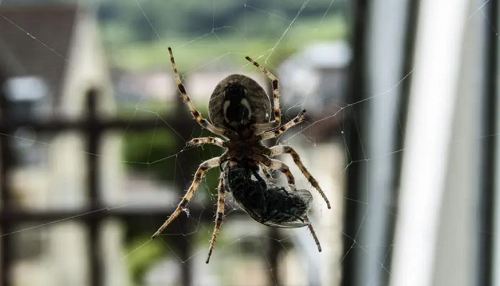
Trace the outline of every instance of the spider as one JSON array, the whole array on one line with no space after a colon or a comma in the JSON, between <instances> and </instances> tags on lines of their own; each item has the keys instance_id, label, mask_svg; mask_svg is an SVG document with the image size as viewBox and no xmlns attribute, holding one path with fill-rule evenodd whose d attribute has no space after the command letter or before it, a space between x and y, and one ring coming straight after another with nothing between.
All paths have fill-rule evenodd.
<instances>
[{"instance_id":1,"label":"spider","mask_svg":"<svg viewBox=\"0 0 500 286\"><path fill-rule=\"evenodd\" d=\"M321 195L330 209L330 203L318 183L304 166L298 154L292 147L284 145L273 146L269 148L263 145L261 141L277 137L287 130L303 121L306 111L302 110L297 116L281 126L281 113L279 101L280 94L278 80L274 75L247 56L246 59L261 71L271 81L273 92L274 120L270 119L271 103L265 91L259 84L249 77L238 74L230 75L217 84L211 96L209 103L209 115L211 122L207 121L196 109L187 93L179 75L171 48L169 46L168 50L177 87L192 115L202 128L206 129L219 137L212 137L194 138L187 142L187 146L199 146L203 144L211 144L227 149L222 155L202 162L195 173L193 181L186 193L174 211L152 236L152 240L160 235L164 230L186 207L199 185L205 172L210 169L221 166L222 173L219 179L217 210L214 229L210 242L209 252L206 260L208 264L223 220L224 212L226 185L233 191L238 182L230 179L231 175L249 182L251 174L239 173L242 169L250 170L254 173L261 168L264 173L268 174L267 170L277 170L285 174L291 192L286 191L274 185L269 187L260 180L260 189L272 192L262 201L267 204L272 201L278 200L276 207L279 207L278 201L286 199L288 193L295 192L295 180L287 165L280 161L271 158L283 154L290 154L293 160L310 183ZM304 211L299 214L300 221L295 227L307 225L320 252L321 247L313 228L306 213L309 203L303 190L297 192L298 202L302 202ZM263 224L262 219L257 215L252 217ZM277 209L278 213L282 214L288 210ZM275 222L272 226L284 226ZM247 202L243 201L239 203L244 206ZM257 174L257 182L262 178ZM290 207L286 204L281 206Z\"/></svg>"}]
</instances>

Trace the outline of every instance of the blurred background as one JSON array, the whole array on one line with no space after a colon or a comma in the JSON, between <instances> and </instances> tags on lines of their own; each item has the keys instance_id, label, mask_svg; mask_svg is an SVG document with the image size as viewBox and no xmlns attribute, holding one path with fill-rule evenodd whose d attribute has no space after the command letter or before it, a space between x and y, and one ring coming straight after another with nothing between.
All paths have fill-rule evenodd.
<instances>
[{"instance_id":1,"label":"blurred background","mask_svg":"<svg viewBox=\"0 0 500 286\"><path fill-rule=\"evenodd\" d=\"M500 285L500 242L495 234L500 221L497 175L500 171L498 109L499 6L496 0L458 0L452 1L412 0L297 0L285 1L241 0L180 1L142 0L125 1L107 0L0 0L0 286L121 285L343 285L350 286L373 285ZM292 119L303 107L308 110L306 121L269 144L292 145L333 204L330 210L287 155L279 157L291 167L299 188L311 190L314 197L310 217L324 251L318 252L308 229L279 229L262 226L241 211L228 194L224 222L209 265L205 263L216 210L219 169L209 171L184 213L154 242L150 237L174 209L189 186L198 164L223 152L217 147L186 148L185 143L194 137L210 136L192 118L176 89L167 49L171 45L182 80L197 109L208 118L208 101L215 85L231 73L250 75L271 93L269 80L243 58L249 55L280 78L282 122ZM278 184L284 184L282 174L273 174Z\"/></svg>"}]
</instances>

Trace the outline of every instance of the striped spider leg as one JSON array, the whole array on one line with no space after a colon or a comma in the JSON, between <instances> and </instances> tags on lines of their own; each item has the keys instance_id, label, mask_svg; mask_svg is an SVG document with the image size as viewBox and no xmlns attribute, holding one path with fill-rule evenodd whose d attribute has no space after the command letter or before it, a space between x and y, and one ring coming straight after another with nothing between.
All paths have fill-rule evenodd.
<instances>
[{"instance_id":1,"label":"striped spider leg","mask_svg":"<svg viewBox=\"0 0 500 286\"><path fill-rule=\"evenodd\" d=\"M181 212L185 209L187 205L193 196L199 185L202 179L205 172L215 167L220 166L220 163L225 157L227 153L226 153L221 156L210 159L202 163L198 168L196 172L192 183L188 190L172 214L168 218L152 236L151 238L154 239L161 234L170 223L178 217Z\"/></svg>"},{"instance_id":2,"label":"striped spider leg","mask_svg":"<svg viewBox=\"0 0 500 286\"><path fill-rule=\"evenodd\" d=\"M222 175L221 175L219 180L218 191L217 213L216 214L215 225L213 233L210 242L209 252L206 261L207 265L209 263L212 252L219 234L224 215L225 199L225 194L224 179Z\"/></svg>"},{"instance_id":3,"label":"striped spider leg","mask_svg":"<svg viewBox=\"0 0 500 286\"><path fill-rule=\"evenodd\" d=\"M280 161L275 159L271 159L266 156L256 156L255 160L257 160L266 167L272 170L277 170L283 173L287 178L288 183L292 192L296 191L295 184L295 180L293 175L290 171L288 166L284 163ZM304 222L306 223L309 230L314 239L317 246L319 252L323 251L322 250L319 240L311 223L308 216L306 214ZM272 156L276 156L288 152L279 153L280 149L275 147L283 147L281 146L275 146L270 148ZM318 186L318 190L324 197L326 201L329 209L331 207L328 200L324 194ZM302 169L309 174L310 178L315 181L305 168ZM298 162L300 163L299 167L303 166L299 157ZM289 147L294 153L295 151Z\"/></svg>"},{"instance_id":4,"label":"striped spider leg","mask_svg":"<svg viewBox=\"0 0 500 286\"><path fill-rule=\"evenodd\" d=\"M304 109L294 118L277 129L265 132L259 135L258 135L260 140L265 140L277 137L296 125L300 124L304 119L305 118L306 110Z\"/></svg>"},{"instance_id":5,"label":"striped spider leg","mask_svg":"<svg viewBox=\"0 0 500 286\"><path fill-rule=\"evenodd\" d=\"M319 185L317 181L309 172L305 167L302 162L298 154L292 147L285 145L280 145L269 148L272 154L269 156L274 157L283 154L290 154L294 162L312 186L316 189L326 202L328 209L332 209L330 203L327 197Z\"/></svg>"},{"instance_id":6,"label":"striped spider leg","mask_svg":"<svg viewBox=\"0 0 500 286\"><path fill-rule=\"evenodd\" d=\"M250 62L256 67L265 75L266 75L271 82L273 91L273 106L274 110L273 111L274 119L271 121L266 123L254 124L254 129L256 134L259 134L265 131L276 128L276 127L280 126L281 122L281 112L279 99L280 95L279 84L277 77L270 72L248 56L245 58Z\"/></svg>"},{"instance_id":7,"label":"striped spider leg","mask_svg":"<svg viewBox=\"0 0 500 286\"><path fill-rule=\"evenodd\" d=\"M227 147L227 143L223 139L216 137L203 137L199 138L194 138L187 142L186 145L186 146L191 147L196 147L205 144L212 144L219 147Z\"/></svg>"},{"instance_id":8,"label":"striped spider leg","mask_svg":"<svg viewBox=\"0 0 500 286\"><path fill-rule=\"evenodd\" d=\"M217 127L213 125L208 121L202 117L199 111L197 111L189 96L188 95L184 86L182 83L174 58L172 50L169 46L168 48L171 62L177 87L183 98L184 103L188 106L190 112L198 123L199 123L201 127L210 131L211 132L224 138L227 138L230 133L231 133L229 129Z\"/></svg>"}]
</instances>

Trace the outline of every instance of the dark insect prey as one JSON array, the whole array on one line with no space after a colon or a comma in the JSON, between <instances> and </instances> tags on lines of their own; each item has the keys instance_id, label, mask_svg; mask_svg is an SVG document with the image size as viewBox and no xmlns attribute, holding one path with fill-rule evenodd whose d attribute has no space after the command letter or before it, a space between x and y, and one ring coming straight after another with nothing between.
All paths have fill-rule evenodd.
<instances>
[{"instance_id":1,"label":"dark insect prey","mask_svg":"<svg viewBox=\"0 0 500 286\"><path fill-rule=\"evenodd\" d=\"M310 192L306 190L287 191L285 188L265 181L255 170L236 165L224 173L225 186L228 191L232 193L234 198L243 210L247 213L256 221L267 226L276 227L295 228L307 226L306 217L312 200L312 196Z\"/></svg>"}]
</instances>

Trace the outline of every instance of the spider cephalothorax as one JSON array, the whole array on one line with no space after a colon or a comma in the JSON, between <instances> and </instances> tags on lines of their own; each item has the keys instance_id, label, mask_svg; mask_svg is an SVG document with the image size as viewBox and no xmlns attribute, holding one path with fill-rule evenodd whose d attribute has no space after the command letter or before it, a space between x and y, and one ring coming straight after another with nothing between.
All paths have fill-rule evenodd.
<instances>
[{"instance_id":1,"label":"spider cephalothorax","mask_svg":"<svg viewBox=\"0 0 500 286\"><path fill-rule=\"evenodd\" d=\"M208 143L227 149L222 155L208 160L200 164L194 176L194 180L179 204L171 215L152 237L158 236L186 207L200 183L205 172L219 166L224 170L219 179L217 210L214 231L211 238L209 252L206 263L208 263L223 220L226 188L230 191L245 211L258 222L271 226L290 227L308 226L320 252L321 247L307 214L312 197L307 190L296 190L294 177L287 165L280 161L272 158L282 154L290 154L294 162L311 184L321 194L330 209L330 203L317 182L303 165L297 152L291 146L281 145L265 147L260 141L277 137L303 120L305 115L305 109L289 122L281 126L281 112L280 108L278 78L247 56L246 59L259 69L271 80L273 91L273 109L265 91L259 84L247 76L235 74L227 77L216 86L209 102L209 112L212 123L203 118L197 110L188 95L178 73L171 48L168 48L177 87L192 115L202 127L221 137L212 137L194 138L187 142L187 146L197 146ZM290 192L283 187L264 181L258 173L259 169L265 174L269 174L269 170L278 170L286 176Z\"/></svg>"}]
</instances>

